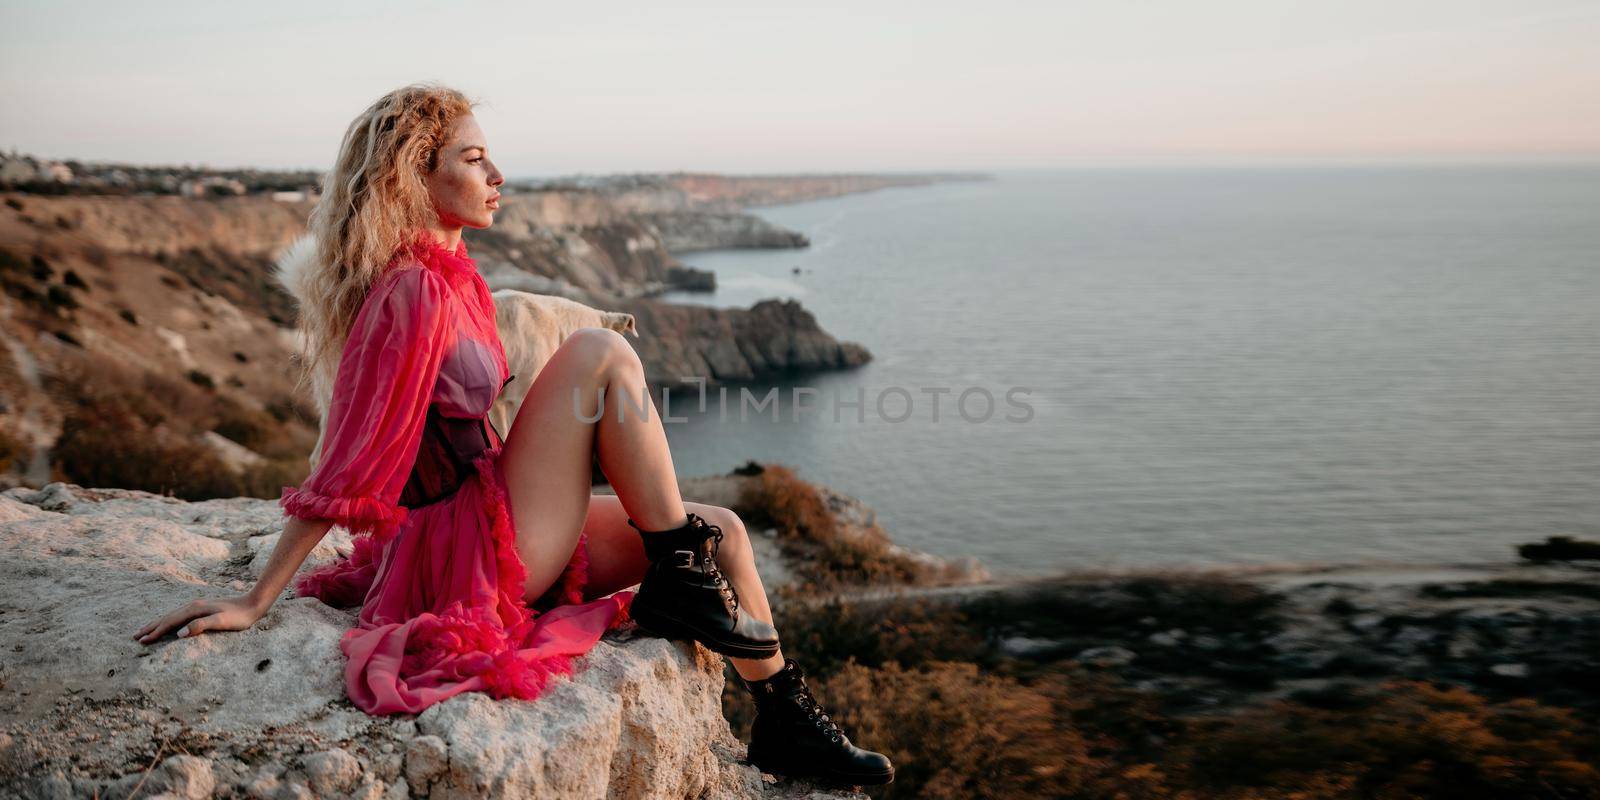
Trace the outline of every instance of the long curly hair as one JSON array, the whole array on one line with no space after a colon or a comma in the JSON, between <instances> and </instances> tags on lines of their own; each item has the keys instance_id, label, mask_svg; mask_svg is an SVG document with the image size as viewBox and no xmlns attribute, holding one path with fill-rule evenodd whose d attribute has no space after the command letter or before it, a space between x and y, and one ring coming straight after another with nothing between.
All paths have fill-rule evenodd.
<instances>
[{"instance_id":1,"label":"long curly hair","mask_svg":"<svg viewBox=\"0 0 1600 800\"><path fill-rule=\"evenodd\" d=\"M437 222L424 178L437 167L437 155L456 120L469 113L476 104L458 90L423 82L386 93L353 120L344 135L334 167L323 177L320 198L309 218L309 233L286 258L301 258L304 265L289 275L291 293L299 300L297 328L301 341L296 394L310 381L320 412L325 413L340 355L363 301L398 249L420 230Z\"/></svg>"}]
</instances>

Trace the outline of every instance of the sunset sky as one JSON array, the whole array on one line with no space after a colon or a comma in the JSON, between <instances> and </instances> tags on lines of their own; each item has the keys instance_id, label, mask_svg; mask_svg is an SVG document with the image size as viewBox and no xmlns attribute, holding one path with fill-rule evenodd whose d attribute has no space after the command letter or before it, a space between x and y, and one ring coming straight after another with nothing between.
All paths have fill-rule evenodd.
<instances>
[{"instance_id":1,"label":"sunset sky","mask_svg":"<svg viewBox=\"0 0 1600 800\"><path fill-rule=\"evenodd\" d=\"M496 160L511 176L598 172L691 170L746 172L1026 168L1110 164L1392 159L1600 159L1600 5L1590 0L1447 0L1319 3L1231 0L1188 2L650 4L428 3L0 2L0 147L48 157L159 163L326 168L350 119L382 92L413 81L437 79L484 102L478 113Z\"/></svg>"}]
</instances>

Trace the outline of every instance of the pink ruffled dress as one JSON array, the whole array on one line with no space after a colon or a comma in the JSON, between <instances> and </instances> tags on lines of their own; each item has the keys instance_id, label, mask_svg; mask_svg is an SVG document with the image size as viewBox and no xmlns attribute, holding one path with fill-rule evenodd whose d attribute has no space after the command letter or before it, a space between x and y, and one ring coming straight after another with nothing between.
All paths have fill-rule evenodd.
<instances>
[{"instance_id":1,"label":"pink ruffled dress","mask_svg":"<svg viewBox=\"0 0 1600 800\"><path fill-rule=\"evenodd\" d=\"M370 290L354 322L337 370L319 462L300 487L284 486L279 503L287 515L312 520L331 520L354 534L353 553L302 575L295 591L341 608L362 604L357 624L342 635L347 696L368 714L415 713L463 691L485 691L497 698L534 699L554 675L571 672L573 658L588 652L607 630L626 621L630 591L585 601L587 545L582 537L560 580L532 607L523 600L526 568L514 544L516 531L499 458L504 441L489 425L491 447L473 461L474 472L446 498L410 509L398 503L417 460L429 407L445 417L484 419L510 375L489 290L462 242L453 253L428 238L403 248Z\"/></svg>"}]
</instances>

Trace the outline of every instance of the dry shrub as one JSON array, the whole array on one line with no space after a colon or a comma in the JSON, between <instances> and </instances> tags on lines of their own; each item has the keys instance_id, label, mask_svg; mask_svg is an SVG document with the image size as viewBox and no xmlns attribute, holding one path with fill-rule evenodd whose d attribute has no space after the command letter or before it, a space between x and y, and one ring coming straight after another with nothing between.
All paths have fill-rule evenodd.
<instances>
[{"instance_id":1,"label":"dry shrub","mask_svg":"<svg viewBox=\"0 0 1600 800\"><path fill-rule=\"evenodd\" d=\"M293 299L271 277L271 261L263 255L236 253L219 248L187 248L170 253L164 253L158 261L198 290L223 298L240 307L256 311L279 325L289 325L294 318Z\"/></svg>"},{"instance_id":2,"label":"dry shrub","mask_svg":"<svg viewBox=\"0 0 1600 800\"><path fill-rule=\"evenodd\" d=\"M39 286L50 278L49 268L37 254L31 260L19 252L7 247L0 247L0 291L22 302L25 307L37 313L49 315L54 314L52 302Z\"/></svg>"},{"instance_id":3,"label":"dry shrub","mask_svg":"<svg viewBox=\"0 0 1600 800\"><path fill-rule=\"evenodd\" d=\"M892 664L874 670L850 662L831 677L816 682L815 693L855 741L887 754L896 764L896 782L882 790L882 797L957 798L1063 797L1083 794L1095 783L1104 780L1115 765L1092 755L1091 743L1072 728L1045 694L1010 679L980 673L974 665L937 662L922 670L904 670Z\"/></svg>"},{"instance_id":4,"label":"dry shrub","mask_svg":"<svg viewBox=\"0 0 1600 800\"><path fill-rule=\"evenodd\" d=\"M219 434L245 447L258 451L273 441L273 429L279 425L267 412L253 410L226 398L219 398L218 421L212 429Z\"/></svg>"},{"instance_id":5,"label":"dry shrub","mask_svg":"<svg viewBox=\"0 0 1600 800\"><path fill-rule=\"evenodd\" d=\"M890 601L872 605L836 600L810 605L784 598L774 610L785 653L804 663L813 674L824 675L839 667L846 656L864 666L873 667L891 663L910 668L934 661L986 662L989 648L982 630L975 628L961 609L951 604L917 600Z\"/></svg>"},{"instance_id":6,"label":"dry shrub","mask_svg":"<svg viewBox=\"0 0 1600 800\"><path fill-rule=\"evenodd\" d=\"M90 487L138 489L193 500L242 496L276 498L282 485L298 483L307 470L304 455L312 446L262 412L253 412L228 399L202 390L186 380L129 368L99 355L87 354L62 360L46 378L46 386L64 412L63 430L52 451L53 469L62 479ZM197 437L213 428L248 447L261 447L268 460L241 473Z\"/></svg>"},{"instance_id":7,"label":"dry shrub","mask_svg":"<svg viewBox=\"0 0 1600 800\"><path fill-rule=\"evenodd\" d=\"M111 402L86 402L74 407L65 417L62 433L52 452L54 465L68 481L89 487L135 489L195 500L235 496L239 485L236 474L210 449L194 441L161 434L141 424L137 416L124 405Z\"/></svg>"},{"instance_id":8,"label":"dry shrub","mask_svg":"<svg viewBox=\"0 0 1600 800\"><path fill-rule=\"evenodd\" d=\"M1113 676L1089 673L1061 674L1034 683L983 672L974 664L931 662L916 670L890 663L875 669L849 661L828 676L810 680L817 697L857 744L886 753L897 765L896 783L870 792L876 797L1065 797L1164 800L1340 800L1348 798L1503 800L1600 797L1600 729L1574 712L1524 699L1493 703L1467 690L1393 680L1353 708L1319 709L1286 700L1248 708L1227 716L1175 717L1164 714L1155 695L1125 687ZM746 735L753 710L747 697L730 683L724 702L736 730Z\"/></svg>"},{"instance_id":9,"label":"dry shrub","mask_svg":"<svg viewBox=\"0 0 1600 800\"><path fill-rule=\"evenodd\" d=\"M1283 596L1264 587L1228 577L1174 571L1167 573L1089 581L1069 578L1046 579L1008 591L980 595L964 605L974 621L991 629L1034 636L1051 637L1107 631L1117 633L1142 627L1140 621L1153 616L1162 627L1269 635L1283 627L1280 612Z\"/></svg>"},{"instance_id":10,"label":"dry shrub","mask_svg":"<svg viewBox=\"0 0 1600 800\"><path fill-rule=\"evenodd\" d=\"M15 464L27 457L29 450L24 441L0 427L0 473L9 472Z\"/></svg>"},{"instance_id":11,"label":"dry shrub","mask_svg":"<svg viewBox=\"0 0 1600 800\"><path fill-rule=\"evenodd\" d=\"M320 429L321 421L319 413L306 401L301 400L292 395L280 395L268 401L265 405L265 411L280 423L296 421L310 428L314 431ZM306 453L311 448L305 448Z\"/></svg>"},{"instance_id":12,"label":"dry shrub","mask_svg":"<svg viewBox=\"0 0 1600 800\"><path fill-rule=\"evenodd\" d=\"M888 753L899 769L895 784L872 794L888 797L1072 797L1165 800L1253 800L1271 798L1600 798L1600 726L1580 713L1523 698L1494 702L1466 690L1398 680L1374 689L1351 688L1337 703L1286 700L1197 716L1183 716L1161 691L1135 688L1114 672L1083 669L1065 661L1022 665L995 652L1002 631L1069 632L1108 625L1136 625L1138 614L1174 615L1196 629L1269 625L1276 619L1278 599L1223 580L1138 579L1078 594L1066 583L964 601L888 600L807 603L782 595L777 610L786 653L805 665L820 699L858 744ZM746 694L731 682L723 706L736 731L746 735L753 710ZM1085 606L1096 595L1110 602Z\"/></svg>"},{"instance_id":13,"label":"dry shrub","mask_svg":"<svg viewBox=\"0 0 1600 800\"><path fill-rule=\"evenodd\" d=\"M303 454L268 459L250 468L240 475L239 489L234 494L225 496L235 496L274 499L279 497L282 485L299 485L310 472L307 457ZM310 450L308 445L304 450Z\"/></svg>"},{"instance_id":14,"label":"dry shrub","mask_svg":"<svg viewBox=\"0 0 1600 800\"><path fill-rule=\"evenodd\" d=\"M248 407L225 396L216 397L215 421L209 429L271 460L287 460L304 462L315 441L313 436L308 441L305 437L285 434L291 428L271 410L262 410ZM303 421L297 416L288 416L289 420Z\"/></svg>"},{"instance_id":15,"label":"dry shrub","mask_svg":"<svg viewBox=\"0 0 1600 800\"><path fill-rule=\"evenodd\" d=\"M813 589L857 585L917 584L931 577L926 566L895 551L887 534L876 524L866 529L849 529L840 523L816 487L798 477L790 467L769 464L743 487L736 510L748 525L776 528L783 551L798 564L800 572Z\"/></svg>"},{"instance_id":16,"label":"dry shrub","mask_svg":"<svg viewBox=\"0 0 1600 800\"><path fill-rule=\"evenodd\" d=\"M1357 790L1349 795L1310 795L1400 798L1489 798L1600 797L1600 728L1568 709L1545 706L1526 697L1495 703L1461 687L1441 687L1425 682L1395 680L1368 694L1352 709L1320 709L1286 701L1251 709L1228 718L1196 721L1170 760L1191 766L1191 779L1198 788L1230 786L1290 787L1352 783Z\"/></svg>"},{"instance_id":17,"label":"dry shrub","mask_svg":"<svg viewBox=\"0 0 1600 800\"><path fill-rule=\"evenodd\" d=\"M782 465L766 464L753 482L748 482L740 498L748 514L770 524L779 530L780 535L819 540L838 537L837 523L817 489L797 476L791 468Z\"/></svg>"}]
</instances>

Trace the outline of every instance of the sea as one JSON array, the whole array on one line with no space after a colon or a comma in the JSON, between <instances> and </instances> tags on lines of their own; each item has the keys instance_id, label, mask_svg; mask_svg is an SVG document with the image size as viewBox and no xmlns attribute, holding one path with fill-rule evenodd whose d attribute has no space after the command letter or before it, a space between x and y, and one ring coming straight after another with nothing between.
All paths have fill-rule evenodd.
<instances>
[{"instance_id":1,"label":"sea","mask_svg":"<svg viewBox=\"0 0 1600 800\"><path fill-rule=\"evenodd\" d=\"M866 346L874 358L861 368L705 393L673 393L666 427L679 475L721 474L750 460L778 463L869 504L894 540L941 556L974 556L999 576L1023 577L1072 570L1256 565L1465 564L1515 561L1515 545L1557 535L1600 537L1600 165L1383 165L1089 169L995 172L992 180L938 183L753 210L760 217L810 237L808 249L689 252L682 261L717 273L715 293L670 293L675 302L742 308L764 299L795 299L830 335Z\"/></svg>"}]
</instances>

